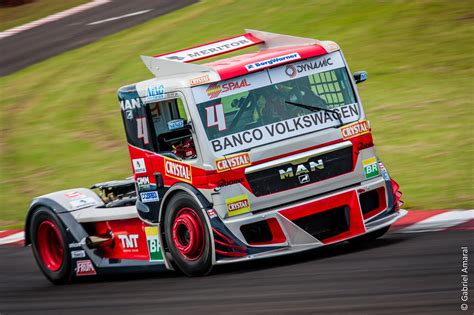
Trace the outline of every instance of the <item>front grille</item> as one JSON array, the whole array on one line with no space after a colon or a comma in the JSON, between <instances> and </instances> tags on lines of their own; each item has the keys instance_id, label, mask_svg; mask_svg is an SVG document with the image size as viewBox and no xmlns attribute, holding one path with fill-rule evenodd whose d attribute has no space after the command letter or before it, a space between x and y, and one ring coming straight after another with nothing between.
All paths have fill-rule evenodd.
<instances>
[{"instance_id":1,"label":"front grille","mask_svg":"<svg viewBox=\"0 0 474 315\"><path fill-rule=\"evenodd\" d=\"M321 241L345 232L349 230L349 224L350 220L349 215L349 207L345 206L331 209L294 220L293 222L301 228L316 238Z\"/></svg>"},{"instance_id":2,"label":"front grille","mask_svg":"<svg viewBox=\"0 0 474 315\"><path fill-rule=\"evenodd\" d=\"M247 174L246 175L247 180L255 196L261 196L286 190L327 179L350 172L353 168L352 147L348 147L342 149L314 156L310 158L305 163L290 163ZM282 179L280 171L284 172L286 176ZM324 167L325 168L321 168L321 162Z\"/></svg>"}]
</instances>

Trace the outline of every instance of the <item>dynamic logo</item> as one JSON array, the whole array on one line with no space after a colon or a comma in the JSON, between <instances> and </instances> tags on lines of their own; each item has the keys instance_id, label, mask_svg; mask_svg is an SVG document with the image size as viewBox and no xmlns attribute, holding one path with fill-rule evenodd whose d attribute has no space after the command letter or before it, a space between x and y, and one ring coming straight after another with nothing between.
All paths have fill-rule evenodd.
<instances>
[{"instance_id":1,"label":"dynamic logo","mask_svg":"<svg viewBox=\"0 0 474 315\"><path fill-rule=\"evenodd\" d=\"M191 183L192 181L192 169L190 165L185 163L178 162L178 161L165 158L165 174L170 177L186 182Z\"/></svg>"},{"instance_id":2,"label":"dynamic logo","mask_svg":"<svg viewBox=\"0 0 474 315\"><path fill-rule=\"evenodd\" d=\"M248 198L249 197L245 194L226 199L226 205L228 216L233 216L250 212L250 204Z\"/></svg>"},{"instance_id":3,"label":"dynamic logo","mask_svg":"<svg viewBox=\"0 0 474 315\"><path fill-rule=\"evenodd\" d=\"M290 78L294 78L296 76L297 72L297 70L295 66L293 65L287 65L285 71L285 72Z\"/></svg>"},{"instance_id":4,"label":"dynamic logo","mask_svg":"<svg viewBox=\"0 0 474 315\"><path fill-rule=\"evenodd\" d=\"M309 176L307 177L300 177L300 175L308 174L311 172L315 172L316 170L320 170L324 169L324 164L322 160L323 159L320 159L316 161L310 161L310 162L306 164L302 163L295 166L291 166L286 169L280 169L279 172L281 181L282 180L296 176L298 176L300 183L305 183L309 181Z\"/></svg>"},{"instance_id":5,"label":"dynamic logo","mask_svg":"<svg viewBox=\"0 0 474 315\"><path fill-rule=\"evenodd\" d=\"M239 154L231 155L224 157L215 160L215 163L217 172L222 172L234 169L236 169L251 165L250 157L248 153L243 153Z\"/></svg>"},{"instance_id":6,"label":"dynamic logo","mask_svg":"<svg viewBox=\"0 0 474 315\"><path fill-rule=\"evenodd\" d=\"M341 133L344 140L352 138L361 135L366 134L370 132L370 125L368 121L367 120L363 120L340 128Z\"/></svg>"},{"instance_id":7,"label":"dynamic logo","mask_svg":"<svg viewBox=\"0 0 474 315\"><path fill-rule=\"evenodd\" d=\"M251 86L251 85L246 79L242 79L221 84L217 83L211 83L206 90L207 95L211 99L218 97L222 92L226 92L242 88Z\"/></svg>"},{"instance_id":8,"label":"dynamic logo","mask_svg":"<svg viewBox=\"0 0 474 315\"><path fill-rule=\"evenodd\" d=\"M312 62L308 62L300 64L292 67L294 68L290 70L289 71L287 67L284 72L290 77L294 77L298 73L300 73L314 70L325 67L332 66L334 63L332 59L332 57L325 57L324 59L320 59L316 61Z\"/></svg>"}]
</instances>

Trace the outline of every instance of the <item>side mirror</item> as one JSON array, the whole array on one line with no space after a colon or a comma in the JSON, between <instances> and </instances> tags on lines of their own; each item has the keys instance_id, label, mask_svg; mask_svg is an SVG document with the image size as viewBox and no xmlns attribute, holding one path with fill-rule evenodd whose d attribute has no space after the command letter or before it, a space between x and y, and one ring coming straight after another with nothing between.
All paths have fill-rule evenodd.
<instances>
[{"instance_id":1,"label":"side mirror","mask_svg":"<svg viewBox=\"0 0 474 315\"><path fill-rule=\"evenodd\" d=\"M357 84L366 81L368 79L368 75L366 71L358 71L353 74L354 79L356 83Z\"/></svg>"}]
</instances>

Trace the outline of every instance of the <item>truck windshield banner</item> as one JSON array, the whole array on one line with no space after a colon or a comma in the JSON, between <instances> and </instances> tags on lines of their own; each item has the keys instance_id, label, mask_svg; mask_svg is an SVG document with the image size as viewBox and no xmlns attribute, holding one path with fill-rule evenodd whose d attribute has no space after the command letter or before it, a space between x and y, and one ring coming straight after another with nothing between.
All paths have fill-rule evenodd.
<instances>
[{"instance_id":1,"label":"truck windshield banner","mask_svg":"<svg viewBox=\"0 0 474 315\"><path fill-rule=\"evenodd\" d=\"M209 141L213 150L217 155L224 155L262 145L297 136L338 125L339 121L336 114L322 111L318 111L304 116L297 117L256 128L236 133ZM355 103L333 109L340 114L343 123L351 122L359 117L359 105Z\"/></svg>"}]
</instances>

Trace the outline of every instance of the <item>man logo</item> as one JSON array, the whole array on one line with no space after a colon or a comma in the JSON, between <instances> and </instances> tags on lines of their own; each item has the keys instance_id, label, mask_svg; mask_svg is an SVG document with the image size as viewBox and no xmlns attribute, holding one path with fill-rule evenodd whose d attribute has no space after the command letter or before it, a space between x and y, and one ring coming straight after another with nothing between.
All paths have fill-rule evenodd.
<instances>
[{"instance_id":1,"label":"man logo","mask_svg":"<svg viewBox=\"0 0 474 315\"><path fill-rule=\"evenodd\" d=\"M294 78L296 76L297 72L297 70L295 66L290 64L286 66L285 72L290 78Z\"/></svg>"},{"instance_id":2,"label":"man logo","mask_svg":"<svg viewBox=\"0 0 474 315\"><path fill-rule=\"evenodd\" d=\"M304 184L309 182L310 180L309 174L303 174L305 175L301 175L298 177L300 184Z\"/></svg>"},{"instance_id":3,"label":"man logo","mask_svg":"<svg viewBox=\"0 0 474 315\"><path fill-rule=\"evenodd\" d=\"M308 175L308 182L309 180L309 173L311 172L315 172L316 170L320 170L324 169L324 164L322 160L323 159L320 159L316 161L311 161L305 165L306 164L298 164L295 169L291 166L286 169L280 169L279 172L281 181L282 180L296 176L300 179L300 184L301 182L300 176Z\"/></svg>"}]
</instances>

